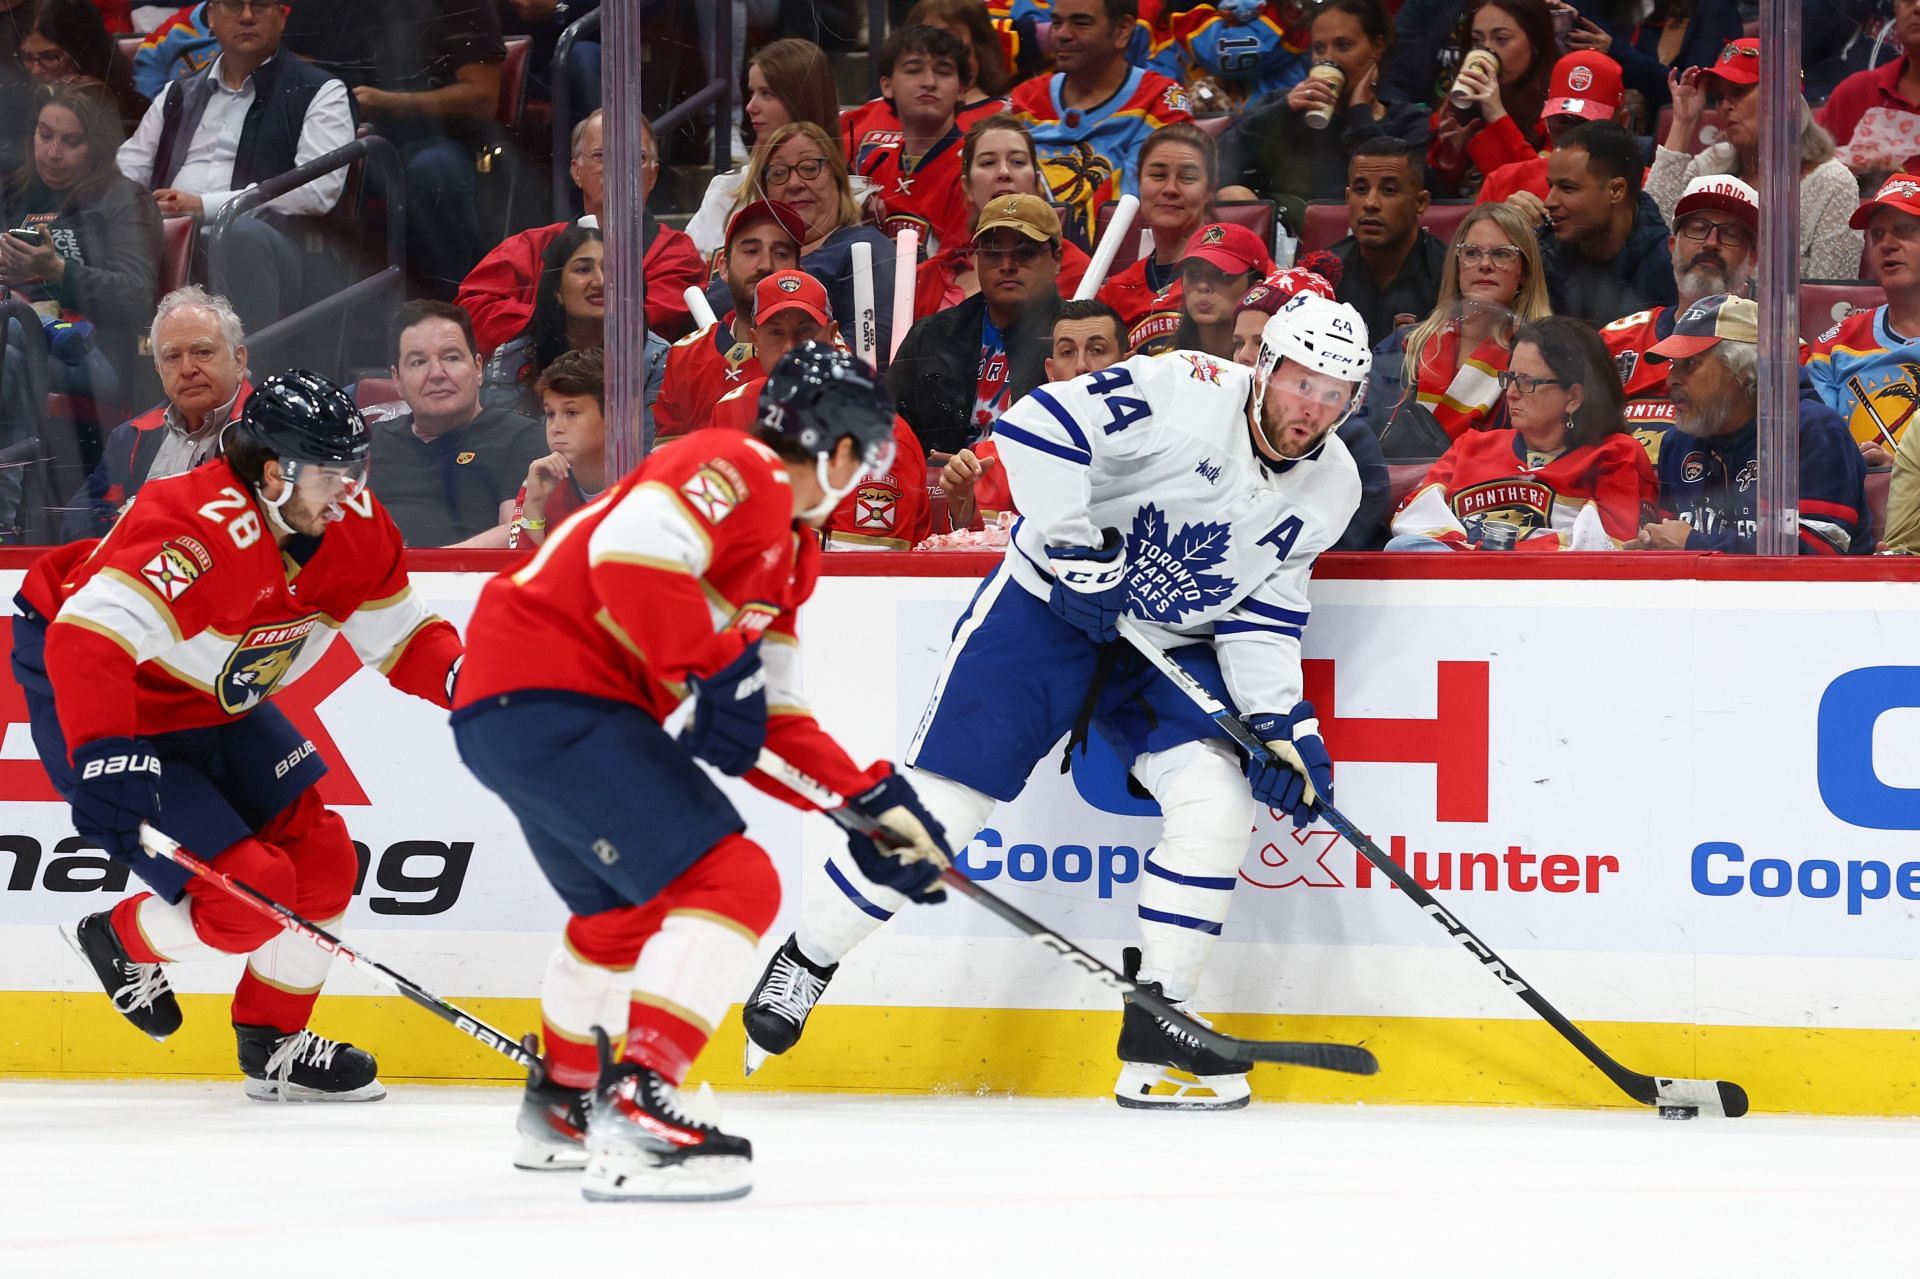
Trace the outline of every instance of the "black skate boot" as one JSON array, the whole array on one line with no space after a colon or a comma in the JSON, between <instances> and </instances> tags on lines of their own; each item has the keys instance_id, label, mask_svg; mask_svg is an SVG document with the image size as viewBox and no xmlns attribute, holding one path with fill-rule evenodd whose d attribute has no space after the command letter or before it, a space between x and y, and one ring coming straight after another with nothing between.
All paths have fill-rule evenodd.
<instances>
[{"instance_id":1,"label":"black skate boot","mask_svg":"<svg viewBox=\"0 0 1920 1279\"><path fill-rule=\"evenodd\" d=\"M521 1140L512 1161L515 1168L531 1171L578 1171L586 1167L587 1157L584 1140L593 1093L574 1089L551 1081L542 1062L538 1061L531 1067L516 1125ZM540 1052L537 1037L529 1033L522 1045L531 1055Z\"/></svg>"},{"instance_id":2,"label":"black skate boot","mask_svg":"<svg viewBox=\"0 0 1920 1279\"><path fill-rule=\"evenodd\" d=\"M838 965L816 966L801 953L795 936L790 935L773 957L743 1008L743 1020L747 1034L744 1070L749 1077L771 1056L787 1052L800 1038L809 1015L836 971Z\"/></svg>"},{"instance_id":3,"label":"black skate boot","mask_svg":"<svg viewBox=\"0 0 1920 1279\"><path fill-rule=\"evenodd\" d=\"M1227 1059L1202 1047L1199 1041L1175 1025L1130 1002L1125 1005L1117 1053L1124 1065L1115 1086L1115 1099L1123 1108L1177 1110L1231 1110L1246 1106L1251 1098L1246 1076L1251 1066ZM1128 980L1136 980L1142 955L1136 947L1123 951L1123 969ZM1140 982L1141 989L1161 994L1159 983Z\"/></svg>"},{"instance_id":4,"label":"black skate boot","mask_svg":"<svg viewBox=\"0 0 1920 1279\"><path fill-rule=\"evenodd\" d=\"M164 1041L182 1025L182 1013L161 965L133 962L114 932L107 911L85 916L73 929L62 928L63 934L76 951L89 961L115 1008L135 1027L158 1041Z\"/></svg>"},{"instance_id":5,"label":"black skate boot","mask_svg":"<svg viewBox=\"0 0 1920 1279\"><path fill-rule=\"evenodd\" d=\"M249 1098L265 1101L316 1101L339 1102L378 1101L387 1094L377 1077L377 1064L372 1055L347 1043L334 1041L307 1030L289 1033L270 1027L235 1024L239 1063L245 1077L243 1088Z\"/></svg>"},{"instance_id":6,"label":"black skate boot","mask_svg":"<svg viewBox=\"0 0 1920 1279\"><path fill-rule=\"evenodd\" d=\"M712 1118L695 1115L678 1088L658 1073L636 1063L612 1061L610 1042L596 1027L602 1070L589 1117L586 1136L587 1161L582 1194L589 1202L728 1200L746 1195L751 1189L751 1145L748 1140L722 1132ZM710 1093L700 1098L703 1110L711 1105Z\"/></svg>"}]
</instances>

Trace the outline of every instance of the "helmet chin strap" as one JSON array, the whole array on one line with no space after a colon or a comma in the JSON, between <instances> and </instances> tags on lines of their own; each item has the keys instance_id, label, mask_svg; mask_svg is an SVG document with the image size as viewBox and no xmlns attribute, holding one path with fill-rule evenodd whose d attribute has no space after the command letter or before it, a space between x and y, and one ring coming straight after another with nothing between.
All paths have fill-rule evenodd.
<instances>
[{"instance_id":1,"label":"helmet chin strap","mask_svg":"<svg viewBox=\"0 0 1920 1279\"><path fill-rule=\"evenodd\" d=\"M298 536L298 530L294 529L284 518L282 511L293 494L295 484L283 474L281 492L277 499L269 498L261 485L255 485L255 493L267 512L269 523L275 528L276 536Z\"/></svg>"},{"instance_id":2,"label":"helmet chin strap","mask_svg":"<svg viewBox=\"0 0 1920 1279\"><path fill-rule=\"evenodd\" d=\"M801 519L808 521L822 520L830 515L853 489L866 469L865 465L858 469L844 486L834 486L829 480L829 454L819 454L816 460L816 476L824 495L821 501L801 513Z\"/></svg>"}]
</instances>

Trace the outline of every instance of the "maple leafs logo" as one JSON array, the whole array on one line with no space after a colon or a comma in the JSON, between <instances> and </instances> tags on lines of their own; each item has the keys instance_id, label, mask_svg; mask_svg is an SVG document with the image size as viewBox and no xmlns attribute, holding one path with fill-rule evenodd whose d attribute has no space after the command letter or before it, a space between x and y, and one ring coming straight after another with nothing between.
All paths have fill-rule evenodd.
<instances>
[{"instance_id":1,"label":"maple leafs logo","mask_svg":"<svg viewBox=\"0 0 1920 1279\"><path fill-rule=\"evenodd\" d=\"M1158 506L1150 503L1137 510L1128 539L1130 601L1137 615L1162 624L1179 624L1185 615L1227 603L1234 597L1234 582L1230 577L1206 571L1224 562L1230 545L1231 531L1227 523L1200 522L1183 525L1176 535Z\"/></svg>"}]
</instances>

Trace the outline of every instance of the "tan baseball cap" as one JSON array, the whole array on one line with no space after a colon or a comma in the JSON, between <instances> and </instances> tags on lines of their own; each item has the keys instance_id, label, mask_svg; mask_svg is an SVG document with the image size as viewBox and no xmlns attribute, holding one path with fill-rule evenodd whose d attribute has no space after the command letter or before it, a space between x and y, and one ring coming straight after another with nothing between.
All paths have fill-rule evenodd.
<instances>
[{"instance_id":1,"label":"tan baseball cap","mask_svg":"<svg viewBox=\"0 0 1920 1279\"><path fill-rule=\"evenodd\" d=\"M1758 306L1754 300L1723 294L1701 299L1677 315L1671 335L1645 351L1646 359L1657 362L1694 356L1724 340L1755 345L1758 340Z\"/></svg>"},{"instance_id":2,"label":"tan baseball cap","mask_svg":"<svg viewBox=\"0 0 1920 1279\"><path fill-rule=\"evenodd\" d=\"M974 228L974 239L978 239L989 231L1000 228L1012 229L1034 241L1058 241L1062 235L1061 221L1049 203L1032 194L1009 194L995 198L982 210Z\"/></svg>"}]
</instances>

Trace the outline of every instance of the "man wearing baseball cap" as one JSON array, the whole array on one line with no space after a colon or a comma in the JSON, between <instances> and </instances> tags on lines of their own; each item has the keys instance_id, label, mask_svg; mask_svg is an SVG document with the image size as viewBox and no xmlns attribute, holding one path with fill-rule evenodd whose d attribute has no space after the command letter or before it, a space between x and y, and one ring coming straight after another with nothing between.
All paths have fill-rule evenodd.
<instances>
[{"instance_id":1,"label":"man wearing baseball cap","mask_svg":"<svg viewBox=\"0 0 1920 1279\"><path fill-rule=\"evenodd\" d=\"M659 439L667 439L706 425L708 414L723 395L758 374L752 341L754 292L760 282L777 271L796 268L805 236L805 223L790 205L764 200L751 202L733 215L727 226L720 272L734 309L716 322L675 343L668 354L660 393L653 410Z\"/></svg>"},{"instance_id":2,"label":"man wearing baseball cap","mask_svg":"<svg viewBox=\"0 0 1920 1279\"><path fill-rule=\"evenodd\" d=\"M1677 314L1705 297L1718 294L1746 295L1750 290L1759 224L1758 195L1747 183L1725 174L1692 178L1676 206L1674 231L1668 240L1678 304L1637 312L1606 325L1599 333L1613 355L1626 395L1626 423L1657 463L1661 441L1674 419L1673 406L1667 395L1667 364L1643 358L1644 351L1671 335Z\"/></svg>"},{"instance_id":3,"label":"man wearing baseball cap","mask_svg":"<svg viewBox=\"0 0 1920 1279\"><path fill-rule=\"evenodd\" d=\"M1845 419L1870 466L1888 464L1920 402L1920 178L1896 172L1852 216L1851 227L1866 231L1867 274L1885 290L1886 304L1852 313L1818 336L1804 358L1805 370L1816 394Z\"/></svg>"},{"instance_id":4,"label":"man wearing baseball cap","mask_svg":"<svg viewBox=\"0 0 1920 1279\"><path fill-rule=\"evenodd\" d=\"M1234 224L1217 223L1202 226L1191 235L1181 258L1182 318L1174 340L1175 349L1200 350L1224 359L1233 356L1234 308L1253 285L1272 270L1274 264L1260 237L1249 228Z\"/></svg>"},{"instance_id":5,"label":"man wearing baseball cap","mask_svg":"<svg viewBox=\"0 0 1920 1279\"><path fill-rule=\"evenodd\" d=\"M1560 136L1580 123L1603 120L1624 123L1622 69L1613 59L1599 52L1579 50L1561 56L1554 66L1547 98L1540 115L1550 141L1556 145ZM1547 157L1535 153L1528 146L1526 156L1501 165L1488 172L1475 201L1481 203L1504 200L1515 204L1535 222L1544 220L1544 200L1547 190ZM1516 195L1532 197L1532 201L1514 199Z\"/></svg>"},{"instance_id":6,"label":"man wearing baseball cap","mask_svg":"<svg viewBox=\"0 0 1920 1279\"><path fill-rule=\"evenodd\" d=\"M1719 293L1679 311L1670 335L1646 351L1645 359L1667 363L1675 420L1661 445L1657 467L1664 518L1645 524L1633 548L1753 553L1757 535L1759 478L1757 453L1758 305L1752 300ZM1863 462L1839 416L1815 399L1799 398L1798 544L1802 555L1871 554Z\"/></svg>"},{"instance_id":7,"label":"man wearing baseball cap","mask_svg":"<svg viewBox=\"0 0 1920 1279\"><path fill-rule=\"evenodd\" d=\"M842 345L824 284L805 272L793 268L767 274L754 288L751 339L756 376L722 396L704 426L752 431L758 419L760 395L768 376L784 355L809 340ZM821 530L827 549L910 549L931 532L924 450L905 421L895 415L895 454L890 471L864 473Z\"/></svg>"},{"instance_id":8,"label":"man wearing baseball cap","mask_svg":"<svg viewBox=\"0 0 1920 1279\"><path fill-rule=\"evenodd\" d=\"M991 199L976 219L973 232L979 293L917 322L904 338L887 373L898 411L931 451L948 456L990 434L994 422L1013 402L1047 381L1044 363L1049 354L1052 325L1062 302L1056 283L1061 259L1062 224L1050 204L1033 194L1007 194Z\"/></svg>"}]
</instances>

